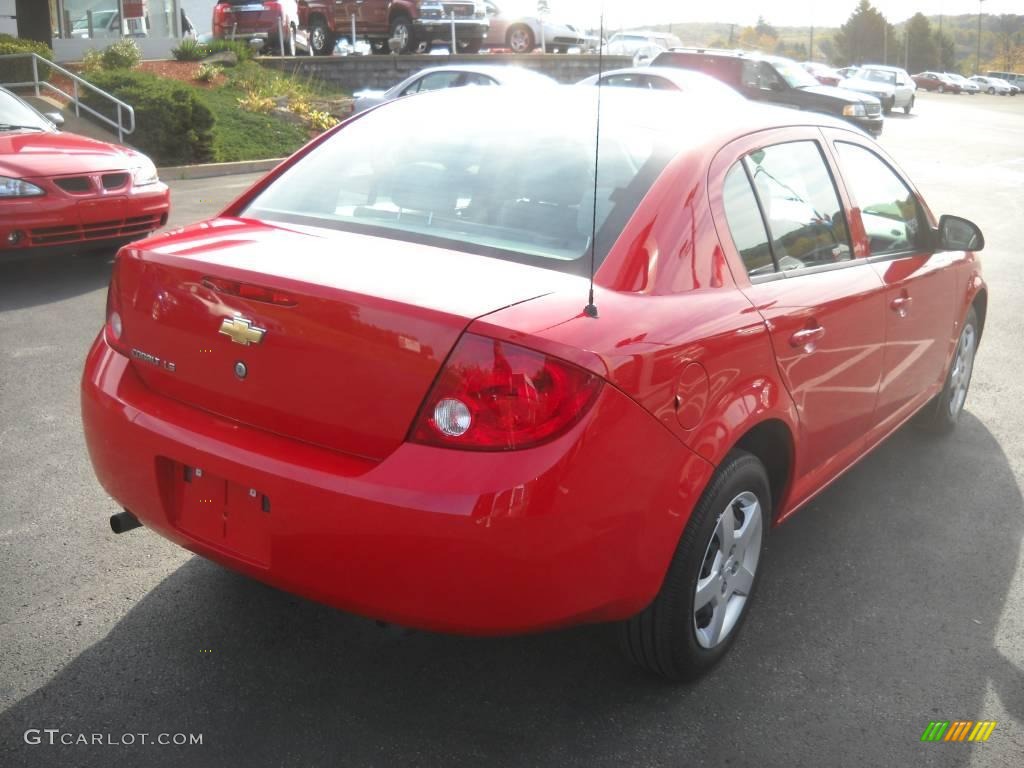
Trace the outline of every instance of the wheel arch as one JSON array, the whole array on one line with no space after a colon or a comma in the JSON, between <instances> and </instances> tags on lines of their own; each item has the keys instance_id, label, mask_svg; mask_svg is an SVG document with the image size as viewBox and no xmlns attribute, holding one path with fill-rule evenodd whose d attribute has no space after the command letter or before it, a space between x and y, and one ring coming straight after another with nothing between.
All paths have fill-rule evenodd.
<instances>
[{"instance_id":1,"label":"wheel arch","mask_svg":"<svg viewBox=\"0 0 1024 768\"><path fill-rule=\"evenodd\" d=\"M410 8L404 4L393 3L388 14L388 22L389 26L394 22L396 18L403 16L409 19L410 23L413 19L413 15Z\"/></svg>"},{"instance_id":2,"label":"wheel arch","mask_svg":"<svg viewBox=\"0 0 1024 768\"><path fill-rule=\"evenodd\" d=\"M534 40L534 44L536 45L539 38L538 32L531 24L524 20L518 20L508 25L505 34L505 41L507 45L510 40L512 34L516 29L523 28L529 31Z\"/></svg>"},{"instance_id":3,"label":"wheel arch","mask_svg":"<svg viewBox=\"0 0 1024 768\"><path fill-rule=\"evenodd\" d=\"M750 427L744 433L734 444L730 451L739 450L745 451L755 456L764 466L768 475L772 498L772 520L778 519L791 484L795 455L795 440L789 425L781 419L772 417L765 419Z\"/></svg>"},{"instance_id":4,"label":"wheel arch","mask_svg":"<svg viewBox=\"0 0 1024 768\"><path fill-rule=\"evenodd\" d=\"M979 329L979 340L983 336L987 311L988 296L986 287L981 287L977 292L971 301L971 305L975 310L978 319Z\"/></svg>"}]
</instances>

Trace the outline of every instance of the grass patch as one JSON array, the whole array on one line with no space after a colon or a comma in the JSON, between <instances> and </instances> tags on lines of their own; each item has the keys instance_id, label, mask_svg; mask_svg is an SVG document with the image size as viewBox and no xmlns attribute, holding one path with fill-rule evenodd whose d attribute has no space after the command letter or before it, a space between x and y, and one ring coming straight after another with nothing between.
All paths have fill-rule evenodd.
<instances>
[{"instance_id":1,"label":"grass patch","mask_svg":"<svg viewBox=\"0 0 1024 768\"><path fill-rule=\"evenodd\" d=\"M243 111L239 105L239 99L244 97L244 92L230 87L201 91L200 97L214 114L213 156L217 162L226 162L284 157L291 154L308 141L308 131L301 123L293 122L274 113L267 114Z\"/></svg>"}]
</instances>

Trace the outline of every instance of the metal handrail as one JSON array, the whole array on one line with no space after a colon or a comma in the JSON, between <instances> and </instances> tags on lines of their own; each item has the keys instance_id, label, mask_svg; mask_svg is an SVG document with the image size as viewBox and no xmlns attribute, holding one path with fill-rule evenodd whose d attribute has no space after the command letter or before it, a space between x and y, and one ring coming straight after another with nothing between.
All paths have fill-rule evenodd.
<instances>
[{"instance_id":1,"label":"metal handrail","mask_svg":"<svg viewBox=\"0 0 1024 768\"><path fill-rule=\"evenodd\" d=\"M31 57L33 77L33 81L18 83L3 83L5 87L13 88L26 87L34 87L36 98L41 95L41 88L46 88L67 98L74 104L76 116L80 116L83 110L117 131L119 141L123 143L125 135L131 135L136 129L134 109L129 105L90 83L78 75L62 67L35 53L24 53L0 55L0 61ZM82 87L106 99L116 107L116 119L112 119L83 103L80 98L80 91ZM72 93L68 93L48 81L39 79L40 64L47 66L68 78L72 83Z\"/></svg>"}]
</instances>

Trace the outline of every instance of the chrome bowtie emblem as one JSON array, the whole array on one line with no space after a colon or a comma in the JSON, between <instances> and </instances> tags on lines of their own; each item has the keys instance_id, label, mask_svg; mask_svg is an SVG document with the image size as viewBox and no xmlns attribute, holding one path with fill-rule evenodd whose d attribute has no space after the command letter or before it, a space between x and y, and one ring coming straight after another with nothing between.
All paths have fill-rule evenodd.
<instances>
[{"instance_id":1,"label":"chrome bowtie emblem","mask_svg":"<svg viewBox=\"0 0 1024 768\"><path fill-rule=\"evenodd\" d=\"M234 317L223 320L218 333L228 336L234 342L246 346L254 344L260 344L267 330L254 326L251 321L236 313Z\"/></svg>"}]
</instances>

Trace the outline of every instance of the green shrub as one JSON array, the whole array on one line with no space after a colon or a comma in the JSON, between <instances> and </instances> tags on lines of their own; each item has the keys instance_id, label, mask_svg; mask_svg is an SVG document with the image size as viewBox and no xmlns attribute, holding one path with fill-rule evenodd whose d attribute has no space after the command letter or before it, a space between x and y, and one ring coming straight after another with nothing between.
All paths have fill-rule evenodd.
<instances>
[{"instance_id":1,"label":"green shrub","mask_svg":"<svg viewBox=\"0 0 1024 768\"><path fill-rule=\"evenodd\" d=\"M43 43L14 37L4 34L0 34L0 55L24 53L35 53L51 61L53 60L53 51ZM0 61L0 83L31 82L33 77L32 61L27 58L22 60ZM38 69L40 78L45 81L50 79L51 67L40 65Z\"/></svg>"},{"instance_id":2,"label":"green shrub","mask_svg":"<svg viewBox=\"0 0 1024 768\"><path fill-rule=\"evenodd\" d=\"M135 112L136 130L128 139L132 144L149 155L159 165L175 165L208 162L213 159L213 142L214 114L199 96L197 89L184 83L162 79L150 74L122 70L113 72L101 72L89 78L93 84L132 106ZM87 104L103 114L109 114L109 105L90 92L85 99Z\"/></svg>"},{"instance_id":3,"label":"green shrub","mask_svg":"<svg viewBox=\"0 0 1024 768\"><path fill-rule=\"evenodd\" d=\"M209 53L206 46L191 38L187 38L182 40L180 45L172 50L172 54L177 61L199 61L206 57Z\"/></svg>"},{"instance_id":4,"label":"green shrub","mask_svg":"<svg viewBox=\"0 0 1024 768\"><path fill-rule=\"evenodd\" d=\"M219 66L215 64L208 64L204 63L199 66L195 79L200 82L207 83L213 82L221 71Z\"/></svg>"},{"instance_id":5,"label":"green shrub","mask_svg":"<svg viewBox=\"0 0 1024 768\"><path fill-rule=\"evenodd\" d=\"M88 49L83 56L81 64L81 72L87 76L93 75L104 70L103 57L102 53L94 49Z\"/></svg>"},{"instance_id":6,"label":"green shrub","mask_svg":"<svg viewBox=\"0 0 1024 768\"><path fill-rule=\"evenodd\" d=\"M101 55L104 70L126 69L133 69L141 62L141 52L135 41L129 38L125 38L113 43L104 49Z\"/></svg>"}]
</instances>

